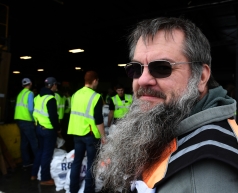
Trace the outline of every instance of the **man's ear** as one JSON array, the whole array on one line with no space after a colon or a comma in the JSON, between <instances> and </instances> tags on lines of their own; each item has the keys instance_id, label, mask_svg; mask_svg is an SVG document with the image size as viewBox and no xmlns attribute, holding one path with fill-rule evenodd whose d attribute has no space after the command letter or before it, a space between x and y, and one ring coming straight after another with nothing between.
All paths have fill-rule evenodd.
<instances>
[{"instance_id":1,"label":"man's ear","mask_svg":"<svg viewBox=\"0 0 238 193\"><path fill-rule=\"evenodd\" d=\"M207 64L203 64L203 68L199 84L198 85L198 89L201 95L204 95L206 93L207 89L207 83L210 77L211 72L210 68Z\"/></svg>"}]
</instances>

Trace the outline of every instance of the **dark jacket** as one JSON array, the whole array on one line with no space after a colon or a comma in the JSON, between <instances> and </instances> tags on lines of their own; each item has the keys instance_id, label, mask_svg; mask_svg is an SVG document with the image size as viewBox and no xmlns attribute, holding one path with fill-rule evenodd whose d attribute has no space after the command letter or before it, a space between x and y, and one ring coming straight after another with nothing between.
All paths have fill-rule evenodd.
<instances>
[{"instance_id":1,"label":"dark jacket","mask_svg":"<svg viewBox=\"0 0 238 193\"><path fill-rule=\"evenodd\" d=\"M56 131L59 131L60 130L60 126L58 117L57 108L56 100L57 99L53 98L49 100L46 105L47 107L48 112L50 121L53 127ZM50 88L43 87L40 92L40 95L41 97L45 95L50 95L55 96L54 92L49 89Z\"/></svg>"}]
</instances>

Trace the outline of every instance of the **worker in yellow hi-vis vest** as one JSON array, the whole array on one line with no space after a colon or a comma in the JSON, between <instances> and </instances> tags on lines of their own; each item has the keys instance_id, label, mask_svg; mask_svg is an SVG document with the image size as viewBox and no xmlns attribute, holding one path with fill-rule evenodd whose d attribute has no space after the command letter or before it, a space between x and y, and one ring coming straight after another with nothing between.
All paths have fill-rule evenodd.
<instances>
[{"instance_id":1,"label":"worker in yellow hi-vis vest","mask_svg":"<svg viewBox=\"0 0 238 193\"><path fill-rule=\"evenodd\" d=\"M32 86L32 82L29 78L25 78L22 80L22 84L23 88L17 97L15 111L14 118L17 122L20 131L21 141L20 145L21 155L23 166L23 167L27 167L32 165L33 161L30 155L29 149L29 145L32 151L35 156L38 148L38 143L36 135L34 121L33 117L34 101L34 96L32 91L30 90Z\"/></svg>"},{"instance_id":2,"label":"worker in yellow hi-vis vest","mask_svg":"<svg viewBox=\"0 0 238 193\"><path fill-rule=\"evenodd\" d=\"M118 93L114 96L110 98L112 99L109 101L109 111L110 109L108 116L108 127L109 127L116 122L116 120L121 118L127 113L132 102L133 98L131 94L125 94L124 91L124 86L121 84L117 84L115 88L116 88L116 93Z\"/></svg>"},{"instance_id":3,"label":"worker in yellow hi-vis vest","mask_svg":"<svg viewBox=\"0 0 238 193\"><path fill-rule=\"evenodd\" d=\"M85 181L85 187L84 192L94 192L95 187L95 183L91 171L91 167L94 160L96 156L96 153L100 144L100 137L101 139L101 143L104 144L106 139L105 138L103 119L102 113L103 101L101 95L94 91L97 87L99 79L97 73L93 71L88 71L85 75L84 79L85 81L85 86L73 94L71 101L71 110L69 123L68 130L68 134L72 134L74 137L74 141L75 155L74 160L71 166L70 183L70 193L78 193L80 186L80 178L81 164L87 150L87 171Z\"/></svg>"},{"instance_id":4,"label":"worker in yellow hi-vis vest","mask_svg":"<svg viewBox=\"0 0 238 193\"><path fill-rule=\"evenodd\" d=\"M32 175L31 180L37 179L38 170L41 166L41 180L40 185L54 185L54 181L51 178L50 169L50 165L56 144L57 134L60 133L60 127L58 119L56 99L54 93L56 91L58 83L54 77L48 77L45 81L45 87L41 89L39 94L35 100L35 105L33 115L35 119L37 124L36 129L37 136L39 140L39 149L36 155L36 158L33 165L32 171Z\"/></svg>"},{"instance_id":5,"label":"worker in yellow hi-vis vest","mask_svg":"<svg viewBox=\"0 0 238 193\"><path fill-rule=\"evenodd\" d=\"M60 94L62 93L56 92L55 93L55 97L57 104L57 109L59 121L61 123L63 119L64 115L65 103L64 105L65 101L63 95Z\"/></svg>"}]
</instances>

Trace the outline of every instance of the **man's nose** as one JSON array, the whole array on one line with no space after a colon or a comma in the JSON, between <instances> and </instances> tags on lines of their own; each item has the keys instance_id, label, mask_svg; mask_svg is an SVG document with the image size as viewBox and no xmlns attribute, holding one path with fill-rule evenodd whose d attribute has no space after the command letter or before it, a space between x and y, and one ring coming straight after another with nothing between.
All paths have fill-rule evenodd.
<instances>
[{"instance_id":1,"label":"man's nose","mask_svg":"<svg viewBox=\"0 0 238 193\"><path fill-rule=\"evenodd\" d=\"M144 66L144 68L142 72L142 75L139 77L138 82L139 85L142 86L155 85L156 83L156 78L155 78L151 75L147 66Z\"/></svg>"}]
</instances>

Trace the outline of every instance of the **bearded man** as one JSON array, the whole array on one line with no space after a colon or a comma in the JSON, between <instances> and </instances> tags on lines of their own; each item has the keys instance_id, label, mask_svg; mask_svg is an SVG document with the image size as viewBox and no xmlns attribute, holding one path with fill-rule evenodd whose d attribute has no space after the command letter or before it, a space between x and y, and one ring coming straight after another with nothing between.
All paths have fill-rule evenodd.
<instances>
[{"instance_id":1,"label":"bearded man","mask_svg":"<svg viewBox=\"0 0 238 193\"><path fill-rule=\"evenodd\" d=\"M238 146L237 139L238 129L233 117L236 110L236 101L226 95L226 91L211 77L211 63L210 46L207 39L198 27L190 21L179 18L158 18L140 22L130 37L130 61L125 68L129 77L133 78L133 102L127 115L117 122L115 131L107 137L107 143L102 147L94 166L94 171L103 181L103 187L113 192L119 191L145 193L186 193L197 192L206 193L229 192L238 192Z\"/></svg>"}]
</instances>

